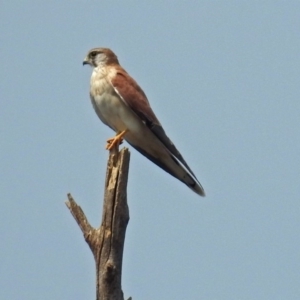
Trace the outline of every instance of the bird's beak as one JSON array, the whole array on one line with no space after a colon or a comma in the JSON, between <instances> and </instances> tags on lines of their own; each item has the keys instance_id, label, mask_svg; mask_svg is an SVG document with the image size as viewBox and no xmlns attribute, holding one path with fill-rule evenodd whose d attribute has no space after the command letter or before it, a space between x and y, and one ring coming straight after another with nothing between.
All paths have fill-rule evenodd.
<instances>
[{"instance_id":1,"label":"bird's beak","mask_svg":"<svg viewBox=\"0 0 300 300\"><path fill-rule=\"evenodd\" d=\"M83 66L87 64L89 64L88 58L86 57L83 61Z\"/></svg>"}]
</instances>

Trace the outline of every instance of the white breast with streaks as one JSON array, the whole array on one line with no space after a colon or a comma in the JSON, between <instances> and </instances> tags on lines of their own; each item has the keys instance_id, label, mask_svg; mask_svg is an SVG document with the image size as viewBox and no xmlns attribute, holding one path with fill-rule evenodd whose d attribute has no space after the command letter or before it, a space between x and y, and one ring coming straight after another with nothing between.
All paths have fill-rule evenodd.
<instances>
[{"instance_id":1,"label":"white breast with streaks","mask_svg":"<svg viewBox=\"0 0 300 300\"><path fill-rule=\"evenodd\" d=\"M111 69L108 74L104 68L95 68L92 74L91 81L90 94L93 106L97 114L102 121L103 122L117 132L120 132L126 129L132 132L138 133L143 126L142 122L125 103L121 100L119 95L115 91L109 80L115 75L115 70Z\"/></svg>"}]
</instances>

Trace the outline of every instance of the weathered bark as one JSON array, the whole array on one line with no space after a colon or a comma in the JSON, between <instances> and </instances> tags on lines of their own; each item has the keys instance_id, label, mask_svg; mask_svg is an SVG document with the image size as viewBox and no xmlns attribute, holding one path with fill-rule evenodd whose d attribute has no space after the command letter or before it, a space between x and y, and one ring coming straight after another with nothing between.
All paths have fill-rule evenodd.
<instances>
[{"instance_id":1,"label":"weathered bark","mask_svg":"<svg viewBox=\"0 0 300 300\"><path fill-rule=\"evenodd\" d=\"M119 153L116 147L110 153L107 168L103 209L102 222L100 228L95 229L89 223L83 211L76 203L70 194L68 194L68 200L66 204L79 226L94 256L96 267L96 290L97 300L124 300L121 284L123 250L124 246L126 229L129 219L129 212L127 202L127 195L126 193L129 167L129 162L130 154L128 148L123 148Z\"/></svg>"}]
</instances>

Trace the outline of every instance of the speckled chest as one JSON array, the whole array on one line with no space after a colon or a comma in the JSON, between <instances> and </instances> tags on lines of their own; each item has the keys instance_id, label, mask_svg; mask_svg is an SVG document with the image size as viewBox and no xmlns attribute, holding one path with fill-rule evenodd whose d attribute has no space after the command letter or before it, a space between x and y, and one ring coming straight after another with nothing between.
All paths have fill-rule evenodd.
<instances>
[{"instance_id":1,"label":"speckled chest","mask_svg":"<svg viewBox=\"0 0 300 300\"><path fill-rule=\"evenodd\" d=\"M116 75L116 71L112 69L108 70L97 68L93 71L91 79L90 94L91 100L94 108L98 116L102 121L104 123L113 129L117 132L125 130L130 128L134 125L135 128L137 126L131 123L136 123L132 119L136 118L129 107L125 103L120 97L115 90L111 83L112 78Z\"/></svg>"}]
</instances>

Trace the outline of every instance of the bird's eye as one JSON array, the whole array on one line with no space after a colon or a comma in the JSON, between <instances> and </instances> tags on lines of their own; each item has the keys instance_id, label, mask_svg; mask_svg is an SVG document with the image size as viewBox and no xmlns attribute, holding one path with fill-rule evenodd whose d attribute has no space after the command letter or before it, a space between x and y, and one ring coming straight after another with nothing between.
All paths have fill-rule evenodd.
<instances>
[{"instance_id":1,"label":"bird's eye","mask_svg":"<svg viewBox=\"0 0 300 300\"><path fill-rule=\"evenodd\" d=\"M91 52L90 55L91 58L94 58L97 54L97 52Z\"/></svg>"}]
</instances>

